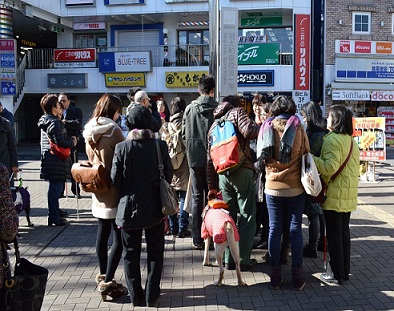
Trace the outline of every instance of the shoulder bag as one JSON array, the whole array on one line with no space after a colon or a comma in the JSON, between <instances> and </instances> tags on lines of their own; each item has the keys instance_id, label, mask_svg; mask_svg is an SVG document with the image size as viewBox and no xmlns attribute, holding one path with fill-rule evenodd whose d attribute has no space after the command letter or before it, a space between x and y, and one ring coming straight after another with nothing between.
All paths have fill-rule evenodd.
<instances>
[{"instance_id":1,"label":"shoulder bag","mask_svg":"<svg viewBox=\"0 0 394 311\"><path fill-rule=\"evenodd\" d=\"M99 193L108 192L111 186L111 181L108 173L103 165L98 151L94 147L94 152L95 152L100 162L98 164L87 161L83 161L78 163L74 163L71 169L71 173L74 180L81 185L82 189L86 192Z\"/></svg>"},{"instance_id":2,"label":"shoulder bag","mask_svg":"<svg viewBox=\"0 0 394 311\"><path fill-rule=\"evenodd\" d=\"M322 185L320 180L319 173L317 169L311 153L307 152L309 153L302 155L301 176L301 181L305 190L308 195L315 196L319 195L322 189Z\"/></svg>"},{"instance_id":3,"label":"shoulder bag","mask_svg":"<svg viewBox=\"0 0 394 311\"><path fill-rule=\"evenodd\" d=\"M6 247L4 242L1 242L1 246L3 254L4 283L4 287L1 291L1 310L10 311L24 310L25 311L40 311L43 303L48 276L49 271L45 268L35 264L24 258L20 258L19 245L16 237L14 242L16 261L13 274L12 276L10 263Z\"/></svg>"},{"instance_id":4,"label":"shoulder bag","mask_svg":"<svg viewBox=\"0 0 394 311\"><path fill-rule=\"evenodd\" d=\"M320 192L317 196L311 196L311 199L315 202L319 203L323 203L326 199L326 197L328 189L328 184L326 184L322 178L320 178L322 186L322 190ZM348 162L352 153L353 147L353 141L351 141L350 151L349 152L346 159L345 160L336 172L331 176L330 181L333 181L341 172ZM354 139L352 138L351 138L352 140Z\"/></svg>"},{"instance_id":5,"label":"shoulder bag","mask_svg":"<svg viewBox=\"0 0 394 311\"><path fill-rule=\"evenodd\" d=\"M160 150L159 139L156 138L155 140L157 152L159 166L160 176L160 194L162 211L163 215L173 215L177 213L178 207L178 197L173 187L166 181L163 169L164 167L162 161L161 152Z\"/></svg>"}]
</instances>

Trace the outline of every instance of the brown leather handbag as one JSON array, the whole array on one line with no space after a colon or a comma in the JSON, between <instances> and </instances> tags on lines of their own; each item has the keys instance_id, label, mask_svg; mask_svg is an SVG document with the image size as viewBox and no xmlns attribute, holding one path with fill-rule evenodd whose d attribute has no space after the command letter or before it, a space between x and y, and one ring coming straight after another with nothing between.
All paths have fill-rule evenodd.
<instances>
[{"instance_id":1,"label":"brown leather handbag","mask_svg":"<svg viewBox=\"0 0 394 311\"><path fill-rule=\"evenodd\" d=\"M108 192L111 186L111 181L108 173L105 168L101 162L97 164L89 161L84 161L72 164L71 173L74 180L81 185L83 191L87 192L98 193ZM98 152L95 150L96 153L100 159Z\"/></svg>"}]
</instances>

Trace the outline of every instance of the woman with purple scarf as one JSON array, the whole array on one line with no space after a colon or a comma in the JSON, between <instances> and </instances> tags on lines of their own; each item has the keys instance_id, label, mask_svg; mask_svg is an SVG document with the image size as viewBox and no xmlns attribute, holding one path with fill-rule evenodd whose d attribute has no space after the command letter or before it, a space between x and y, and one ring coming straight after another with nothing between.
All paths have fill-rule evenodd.
<instances>
[{"instance_id":1,"label":"woman with purple scarf","mask_svg":"<svg viewBox=\"0 0 394 311\"><path fill-rule=\"evenodd\" d=\"M309 145L306 133L299 119L296 115L296 105L291 98L284 96L277 96L269 109L271 117L266 120L260 130L257 143L257 156L261 164L265 164L266 179L265 194L268 208L270 229L268 243L268 249L270 258L271 276L270 286L274 289L279 289L282 281L280 259L281 237L284 225L290 228L290 237L292 257L292 283L295 290L302 290L306 283L302 271L303 258L302 217L305 201L305 193L301 181L301 159L303 154L309 152Z\"/></svg>"}]
</instances>

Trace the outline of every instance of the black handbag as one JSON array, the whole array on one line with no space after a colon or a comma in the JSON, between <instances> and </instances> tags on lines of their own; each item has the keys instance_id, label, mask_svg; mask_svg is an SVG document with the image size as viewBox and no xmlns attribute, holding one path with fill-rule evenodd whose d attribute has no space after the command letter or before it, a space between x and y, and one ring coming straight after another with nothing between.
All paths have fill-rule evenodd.
<instances>
[{"instance_id":1,"label":"black handbag","mask_svg":"<svg viewBox=\"0 0 394 311\"><path fill-rule=\"evenodd\" d=\"M16 237L14 241L16 261L13 276L11 274L11 269L7 252L3 243L2 243L4 278L5 276L2 292L1 310L8 311L40 311L42 306L48 277L48 270L45 268L32 263L28 260L20 257L19 247L17 239Z\"/></svg>"}]
</instances>

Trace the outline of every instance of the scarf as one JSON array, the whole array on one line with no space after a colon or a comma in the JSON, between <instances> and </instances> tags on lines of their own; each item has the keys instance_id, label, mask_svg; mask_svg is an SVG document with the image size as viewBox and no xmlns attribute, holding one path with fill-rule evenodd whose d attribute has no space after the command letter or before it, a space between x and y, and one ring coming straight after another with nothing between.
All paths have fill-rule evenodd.
<instances>
[{"instance_id":1,"label":"scarf","mask_svg":"<svg viewBox=\"0 0 394 311\"><path fill-rule=\"evenodd\" d=\"M298 117L294 115L290 116L285 114L279 116L276 118L287 119L286 125L281 139L279 150L279 162L283 164L288 164L291 159L292 148L294 141L296 133L297 128L300 123L300 121ZM259 161L265 161L270 158L273 158L275 153L273 119L274 121L274 117L269 117L264 123L261 127L259 133L257 143L257 156Z\"/></svg>"}]
</instances>

